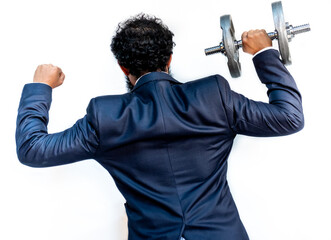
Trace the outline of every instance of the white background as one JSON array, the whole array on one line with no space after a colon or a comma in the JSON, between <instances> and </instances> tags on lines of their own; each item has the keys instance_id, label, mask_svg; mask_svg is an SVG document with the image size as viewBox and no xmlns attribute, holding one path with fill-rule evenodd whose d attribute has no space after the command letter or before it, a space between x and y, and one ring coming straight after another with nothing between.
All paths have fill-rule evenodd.
<instances>
[{"instance_id":1,"label":"white background","mask_svg":"<svg viewBox=\"0 0 331 240\"><path fill-rule=\"evenodd\" d=\"M109 174L94 161L85 161L71 165L42 169L29 168L20 164L16 157L14 136L17 108L22 88L25 83L31 82L37 64L50 63L60 66L67 76L64 85L54 90L50 115L49 132L61 131L73 125L77 119L83 116L90 98L107 94L120 94L126 92L124 77L110 51L110 42L118 23L133 15L142 12L153 14L161 18L175 34L175 43L172 67L174 77L183 82L217 73L227 78L233 89L255 100L267 101L265 86L259 83L250 56L241 52L242 78L231 79L226 64L226 58L220 55L204 56L204 49L218 44L221 40L219 17L224 14L232 15L238 39L243 31L262 27L269 31L274 30L271 9L271 1L259 0L216 1L140 0L105 1L35 0L2 0L0 4L0 72L1 81L0 96L0 149L0 239L7 240L25 239L30 240L121 240L127 237L125 210L123 206L124 200L117 190ZM252 240L331 240L331 201L330 106L329 97L330 85L330 26L330 5L327 0L303 1L283 0L285 19L295 26L310 22L312 31L295 37L290 44L293 63L288 68L296 80L303 96L306 124L304 130L292 136L273 138L255 138L240 136L236 139L232 154L229 160L229 182L242 219Z\"/></svg>"}]
</instances>

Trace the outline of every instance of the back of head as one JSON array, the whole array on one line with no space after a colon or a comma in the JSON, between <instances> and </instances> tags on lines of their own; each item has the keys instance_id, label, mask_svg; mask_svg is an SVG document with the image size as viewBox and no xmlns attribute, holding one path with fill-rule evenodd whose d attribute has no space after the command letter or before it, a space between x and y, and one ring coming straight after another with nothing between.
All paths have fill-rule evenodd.
<instances>
[{"instance_id":1,"label":"back of head","mask_svg":"<svg viewBox=\"0 0 331 240\"><path fill-rule=\"evenodd\" d=\"M140 14L127 20L119 25L115 35L112 40L111 49L119 64L129 70L129 73L138 78L145 73L159 70L164 71L172 53L174 44L173 39L173 33L164 25L160 19L143 14Z\"/></svg>"}]
</instances>

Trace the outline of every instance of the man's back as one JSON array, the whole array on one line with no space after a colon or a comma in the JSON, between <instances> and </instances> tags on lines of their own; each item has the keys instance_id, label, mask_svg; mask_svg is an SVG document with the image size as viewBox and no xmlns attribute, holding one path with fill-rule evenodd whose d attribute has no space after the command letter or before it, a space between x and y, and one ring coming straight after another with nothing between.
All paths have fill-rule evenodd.
<instances>
[{"instance_id":1,"label":"man's back","mask_svg":"<svg viewBox=\"0 0 331 240\"><path fill-rule=\"evenodd\" d=\"M126 200L126 209L129 217L130 239L151 239L155 236L159 239L177 239L183 229L186 235L193 234L195 240L207 235L214 236L225 236L228 231L241 237L245 234L226 182L227 158L230 152L235 135L229 127L225 110L221 100L218 84L222 82L221 78L215 76L185 84L181 84L165 73L154 72L142 77L131 93L121 96L108 96L95 99L93 104L97 114L98 124L101 129L96 129L100 134L99 139L100 143L96 159L109 171ZM226 222L231 222L231 228L223 229Z\"/></svg>"}]
</instances>

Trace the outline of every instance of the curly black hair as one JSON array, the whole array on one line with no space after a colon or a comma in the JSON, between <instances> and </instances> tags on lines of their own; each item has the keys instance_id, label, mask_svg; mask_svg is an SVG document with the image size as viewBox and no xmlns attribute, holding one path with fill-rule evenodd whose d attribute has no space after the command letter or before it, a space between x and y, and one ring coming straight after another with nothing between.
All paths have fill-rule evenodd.
<instances>
[{"instance_id":1,"label":"curly black hair","mask_svg":"<svg viewBox=\"0 0 331 240\"><path fill-rule=\"evenodd\" d=\"M120 65L128 69L130 74L138 78L145 73L159 70L164 71L172 53L174 45L173 38L174 34L163 24L161 19L144 14L139 14L129 19L118 25L115 36L112 37L111 50Z\"/></svg>"}]
</instances>

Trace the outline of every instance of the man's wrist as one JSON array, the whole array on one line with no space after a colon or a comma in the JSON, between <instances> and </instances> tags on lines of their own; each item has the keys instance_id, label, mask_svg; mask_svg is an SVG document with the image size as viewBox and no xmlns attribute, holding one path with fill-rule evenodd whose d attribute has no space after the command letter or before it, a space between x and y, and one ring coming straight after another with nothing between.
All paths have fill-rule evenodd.
<instances>
[{"instance_id":1,"label":"man's wrist","mask_svg":"<svg viewBox=\"0 0 331 240\"><path fill-rule=\"evenodd\" d=\"M275 49L275 48L271 46L269 47L264 48L253 55L253 58L261 53L266 51L270 49Z\"/></svg>"},{"instance_id":2,"label":"man's wrist","mask_svg":"<svg viewBox=\"0 0 331 240\"><path fill-rule=\"evenodd\" d=\"M42 82L32 82L32 84L43 84L48 86L51 87L49 84Z\"/></svg>"}]
</instances>

